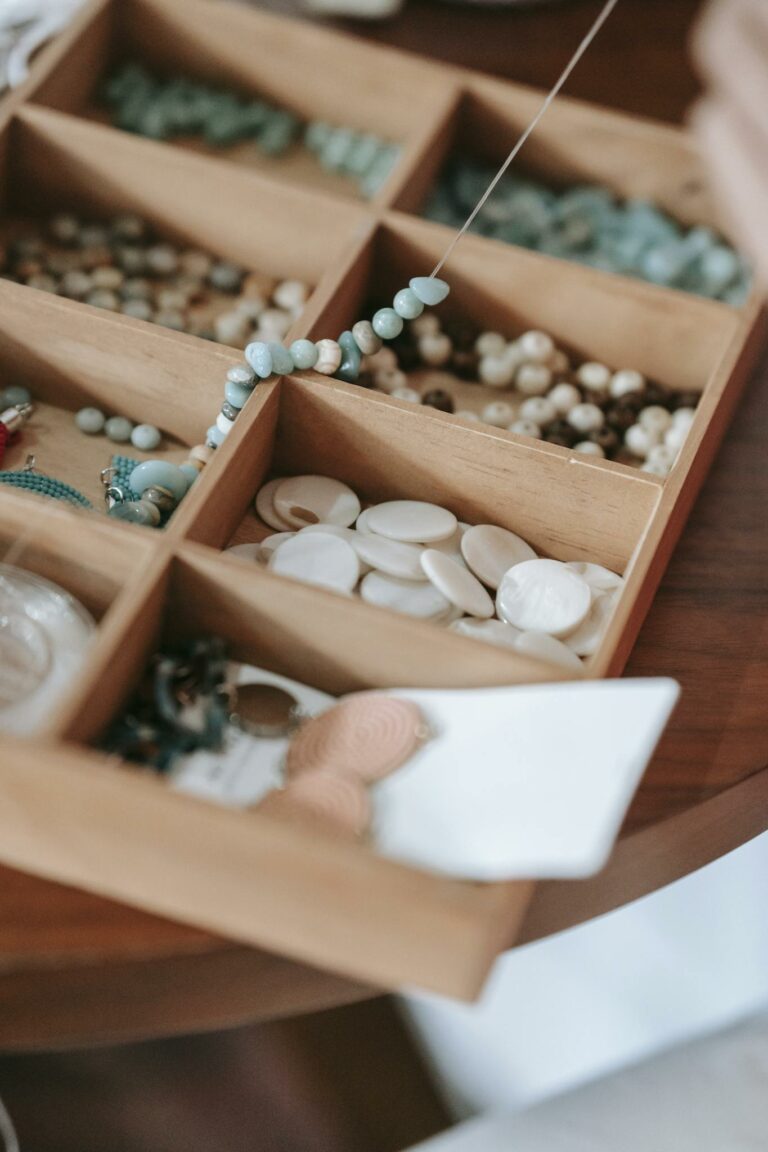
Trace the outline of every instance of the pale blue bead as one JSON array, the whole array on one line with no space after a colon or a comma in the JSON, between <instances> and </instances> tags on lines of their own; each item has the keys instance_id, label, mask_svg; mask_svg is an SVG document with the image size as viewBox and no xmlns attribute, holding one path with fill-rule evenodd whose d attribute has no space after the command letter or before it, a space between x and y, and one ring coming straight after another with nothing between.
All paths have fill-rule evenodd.
<instances>
[{"instance_id":1,"label":"pale blue bead","mask_svg":"<svg viewBox=\"0 0 768 1152\"><path fill-rule=\"evenodd\" d=\"M348 156L356 141L356 135L348 128L338 128L332 132L319 155L319 159L322 166L331 171L337 171L342 169Z\"/></svg>"},{"instance_id":2,"label":"pale blue bead","mask_svg":"<svg viewBox=\"0 0 768 1152\"><path fill-rule=\"evenodd\" d=\"M396 313L405 320L411 320L420 316L424 309L424 304L410 288L403 288L395 296L393 302L393 306Z\"/></svg>"},{"instance_id":3,"label":"pale blue bead","mask_svg":"<svg viewBox=\"0 0 768 1152\"><path fill-rule=\"evenodd\" d=\"M718 245L706 252L701 261L701 271L705 283L712 294L718 294L725 289L736 279L740 270L738 257L734 251L722 245Z\"/></svg>"},{"instance_id":4,"label":"pale blue bead","mask_svg":"<svg viewBox=\"0 0 768 1152\"><path fill-rule=\"evenodd\" d=\"M297 339L290 346L290 352L294 365L297 370L308 370L314 368L318 358L318 353L317 348L314 342L307 339Z\"/></svg>"},{"instance_id":5,"label":"pale blue bead","mask_svg":"<svg viewBox=\"0 0 768 1152\"><path fill-rule=\"evenodd\" d=\"M375 136L368 133L359 137L345 159L345 169L350 175L361 177L365 174L379 155L381 141Z\"/></svg>"},{"instance_id":6,"label":"pale blue bead","mask_svg":"<svg viewBox=\"0 0 768 1152\"><path fill-rule=\"evenodd\" d=\"M169 490L178 501L182 499L188 488L187 478L178 466L167 461L157 460L151 460L140 464L132 471L129 481L129 485L132 491L142 494L148 487L159 486Z\"/></svg>"},{"instance_id":7,"label":"pale blue bead","mask_svg":"<svg viewBox=\"0 0 768 1152\"><path fill-rule=\"evenodd\" d=\"M3 408L20 404L29 403L32 401L32 393L25 387L17 385L6 388L2 393Z\"/></svg>"},{"instance_id":8,"label":"pale blue bead","mask_svg":"<svg viewBox=\"0 0 768 1152\"><path fill-rule=\"evenodd\" d=\"M104 430L107 436L111 441L119 443L130 441L131 435L134 427L132 422L124 417L116 416L108 419L104 426Z\"/></svg>"},{"instance_id":9,"label":"pale blue bead","mask_svg":"<svg viewBox=\"0 0 768 1152\"><path fill-rule=\"evenodd\" d=\"M242 409L252 393L253 388L227 379L225 386L225 398L235 409Z\"/></svg>"},{"instance_id":10,"label":"pale blue bead","mask_svg":"<svg viewBox=\"0 0 768 1152\"><path fill-rule=\"evenodd\" d=\"M77 412L75 419L75 424L79 430L89 435L99 434L104 428L105 422L105 414L95 407L85 407Z\"/></svg>"},{"instance_id":11,"label":"pale blue bead","mask_svg":"<svg viewBox=\"0 0 768 1152\"><path fill-rule=\"evenodd\" d=\"M289 351L282 345L277 342L269 342L268 347L272 363L272 371L279 375L284 375L293 371L294 367L294 361Z\"/></svg>"},{"instance_id":12,"label":"pale blue bead","mask_svg":"<svg viewBox=\"0 0 768 1152\"><path fill-rule=\"evenodd\" d=\"M206 435L206 443L220 448L226 438L226 433L222 432L216 425L213 425L208 428Z\"/></svg>"},{"instance_id":13,"label":"pale blue bead","mask_svg":"<svg viewBox=\"0 0 768 1152\"><path fill-rule=\"evenodd\" d=\"M226 379L234 384L244 386L250 389L256 384L256 378L253 370L249 365L241 364L232 367L228 370Z\"/></svg>"},{"instance_id":14,"label":"pale blue bead","mask_svg":"<svg viewBox=\"0 0 768 1152\"><path fill-rule=\"evenodd\" d=\"M402 332L403 326L403 319L391 308L382 308L377 311L372 319L372 326L377 335L384 339L392 339L398 336Z\"/></svg>"},{"instance_id":15,"label":"pale blue bead","mask_svg":"<svg viewBox=\"0 0 768 1152\"><path fill-rule=\"evenodd\" d=\"M265 379L270 376L272 372L272 358L268 344L261 341L256 341L249 344L245 350L245 358L258 377Z\"/></svg>"},{"instance_id":16,"label":"pale blue bead","mask_svg":"<svg viewBox=\"0 0 768 1152\"><path fill-rule=\"evenodd\" d=\"M420 301L428 306L434 306L446 299L450 291L449 285L436 277L414 277L409 283L412 290Z\"/></svg>"},{"instance_id":17,"label":"pale blue bead","mask_svg":"<svg viewBox=\"0 0 768 1152\"><path fill-rule=\"evenodd\" d=\"M131 434L131 442L133 446L142 451L151 451L155 449L159 446L161 439L161 433L156 427L148 424L142 424L135 427Z\"/></svg>"},{"instance_id":18,"label":"pale blue bead","mask_svg":"<svg viewBox=\"0 0 768 1152\"><path fill-rule=\"evenodd\" d=\"M183 473L188 482L188 486L191 487L194 482L199 478L200 474L195 465L184 463L179 466L179 470Z\"/></svg>"},{"instance_id":19,"label":"pale blue bead","mask_svg":"<svg viewBox=\"0 0 768 1152\"><path fill-rule=\"evenodd\" d=\"M109 517L127 522L155 527L159 524L160 516L158 509L147 501L141 500L139 501L127 501L113 505L108 511Z\"/></svg>"}]
</instances>

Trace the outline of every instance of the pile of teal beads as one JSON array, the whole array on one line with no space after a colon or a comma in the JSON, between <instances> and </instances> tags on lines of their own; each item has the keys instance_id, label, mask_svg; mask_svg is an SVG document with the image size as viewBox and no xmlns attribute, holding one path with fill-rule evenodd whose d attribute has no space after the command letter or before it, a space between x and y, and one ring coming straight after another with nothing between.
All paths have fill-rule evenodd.
<instances>
[{"instance_id":1,"label":"pile of teal beads","mask_svg":"<svg viewBox=\"0 0 768 1152\"><path fill-rule=\"evenodd\" d=\"M232 90L201 83L187 77L159 78L152 75L139 63L127 63L108 80L104 89L104 98L111 111L114 126L156 140L165 140L177 137L201 136L210 146L227 147L251 140L265 156L280 157L300 141L315 156L322 167L350 178L356 182L361 195L367 198L375 196L388 177L399 155L399 147L374 135L315 120L306 122L290 110L273 105L263 99L242 97Z\"/></svg>"},{"instance_id":2,"label":"pile of teal beads","mask_svg":"<svg viewBox=\"0 0 768 1152\"><path fill-rule=\"evenodd\" d=\"M507 175L476 218L472 230L494 239L609 272L617 273L722 301L739 308L746 302L751 286L751 272L745 260L711 228L698 226L686 229L649 200L637 199L620 200L605 186L579 185L556 190L533 180ZM454 228L461 227L494 176L494 169L471 159L459 158L447 165L425 210L426 217Z\"/></svg>"},{"instance_id":3,"label":"pile of teal beads","mask_svg":"<svg viewBox=\"0 0 768 1152\"><path fill-rule=\"evenodd\" d=\"M112 461L116 472L113 482L121 487L125 487L130 498L115 503L107 512L111 518L158 528L177 507L198 475L197 469L188 464L176 465L168 461L154 460L137 463L126 458L116 457ZM128 472L128 467L131 463L135 466Z\"/></svg>"},{"instance_id":4,"label":"pile of teal beads","mask_svg":"<svg viewBox=\"0 0 768 1152\"><path fill-rule=\"evenodd\" d=\"M0 483L71 504L71 505L88 509L93 508L89 500L69 485L30 469L21 471L7 472L0 472Z\"/></svg>"}]
</instances>

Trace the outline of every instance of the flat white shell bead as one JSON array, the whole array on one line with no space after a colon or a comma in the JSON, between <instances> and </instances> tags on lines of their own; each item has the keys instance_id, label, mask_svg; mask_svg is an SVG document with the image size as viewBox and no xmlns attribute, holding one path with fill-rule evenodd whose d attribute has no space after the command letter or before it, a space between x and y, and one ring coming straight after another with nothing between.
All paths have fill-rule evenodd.
<instances>
[{"instance_id":1,"label":"flat white shell bead","mask_svg":"<svg viewBox=\"0 0 768 1152\"><path fill-rule=\"evenodd\" d=\"M291 525L278 516L274 508L273 500L275 492L285 478L278 478L270 481L261 488L257 494L255 502L256 512L263 522L277 531L287 531L291 529Z\"/></svg>"},{"instance_id":2,"label":"flat white shell bead","mask_svg":"<svg viewBox=\"0 0 768 1152\"><path fill-rule=\"evenodd\" d=\"M512 625L496 620L485 620L465 617L456 621L450 625L450 629L458 634L489 643L499 647L514 649L520 632Z\"/></svg>"},{"instance_id":3,"label":"flat white shell bead","mask_svg":"<svg viewBox=\"0 0 768 1152\"><path fill-rule=\"evenodd\" d=\"M288 540L293 538L297 533L291 532L279 532L273 534L266 538L260 543L257 558L262 563L267 563L275 550Z\"/></svg>"},{"instance_id":4,"label":"flat white shell bead","mask_svg":"<svg viewBox=\"0 0 768 1152\"><path fill-rule=\"evenodd\" d=\"M421 566L421 548L414 545L371 534L357 533L351 542L360 559L374 569L392 576L422 582L426 577Z\"/></svg>"},{"instance_id":5,"label":"flat white shell bead","mask_svg":"<svg viewBox=\"0 0 768 1152\"><path fill-rule=\"evenodd\" d=\"M269 558L269 569L277 574L344 593L350 593L357 583L360 573L360 564L356 553L349 543L337 536L326 533L317 532L309 534L300 533L280 545Z\"/></svg>"},{"instance_id":6,"label":"flat white shell bead","mask_svg":"<svg viewBox=\"0 0 768 1152\"><path fill-rule=\"evenodd\" d=\"M444 553L434 549L426 549L421 556L421 564L424 572L429 580L448 601L470 616L482 618L491 618L494 614L494 603L488 593L477 579L468 569L461 566Z\"/></svg>"},{"instance_id":7,"label":"flat white shell bead","mask_svg":"<svg viewBox=\"0 0 768 1152\"><path fill-rule=\"evenodd\" d=\"M355 522L361 511L360 501L352 489L341 481L328 477L316 475L302 475L284 479L277 487L273 496L273 506L276 514L292 527L300 528L309 524L328 523L347 527Z\"/></svg>"},{"instance_id":8,"label":"flat white shell bead","mask_svg":"<svg viewBox=\"0 0 768 1152\"><path fill-rule=\"evenodd\" d=\"M451 604L429 581L418 582L402 579L374 571L364 577L360 586L360 593L363 600L372 605L389 609L403 614L422 619L437 620L449 613Z\"/></svg>"},{"instance_id":9,"label":"flat white shell bead","mask_svg":"<svg viewBox=\"0 0 768 1152\"><path fill-rule=\"evenodd\" d=\"M497 605L499 617L524 631L544 632L555 637L563 637L576 630L584 620L591 606L592 594L586 582L563 563L548 559L534 559L517 564L504 575L498 588Z\"/></svg>"},{"instance_id":10,"label":"flat white shell bead","mask_svg":"<svg viewBox=\"0 0 768 1152\"><path fill-rule=\"evenodd\" d=\"M519 634L514 647L520 653L556 665L575 671L580 671L584 668L578 656L563 642L546 633L533 631L526 631Z\"/></svg>"},{"instance_id":11,"label":"flat white shell bead","mask_svg":"<svg viewBox=\"0 0 768 1152\"><path fill-rule=\"evenodd\" d=\"M462 554L469 567L482 582L493 589L497 589L505 573L515 565L524 561L536 559L536 554L527 542L513 532L494 525L477 525L468 529L461 541Z\"/></svg>"},{"instance_id":12,"label":"flat white shell bead","mask_svg":"<svg viewBox=\"0 0 768 1152\"><path fill-rule=\"evenodd\" d=\"M248 542L234 545L225 549L226 553L240 558L246 560L257 562L260 560L260 551L263 544L259 542Z\"/></svg>"},{"instance_id":13,"label":"flat white shell bead","mask_svg":"<svg viewBox=\"0 0 768 1152\"><path fill-rule=\"evenodd\" d=\"M566 567L582 578L591 588L598 592L612 591L621 588L624 582L623 577L603 566L592 562L572 561L566 563Z\"/></svg>"},{"instance_id":14,"label":"flat white shell bead","mask_svg":"<svg viewBox=\"0 0 768 1152\"><path fill-rule=\"evenodd\" d=\"M600 593L593 602L591 609L583 623L575 631L564 640L565 644L580 657L589 657L595 653L605 632L616 602L616 593Z\"/></svg>"},{"instance_id":15,"label":"flat white shell bead","mask_svg":"<svg viewBox=\"0 0 768 1152\"><path fill-rule=\"evenodd\" d=\"M429 543L433 541L446 539L455 533L458 522L454 514L440 506L420 501L398 500L383 503L369 509L366 518L366 526L368 530L391 539L412 543Z\"/></svg>"}]
</instances>

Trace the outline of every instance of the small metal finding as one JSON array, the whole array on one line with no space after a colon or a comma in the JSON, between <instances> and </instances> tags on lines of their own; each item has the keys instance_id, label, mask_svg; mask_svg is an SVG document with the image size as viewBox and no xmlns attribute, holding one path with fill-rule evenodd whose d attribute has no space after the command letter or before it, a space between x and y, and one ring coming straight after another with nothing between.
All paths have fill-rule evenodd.
<instances>
[{"instance_id":1,"label":"small metal finding","mask_svg":"<svg viewBox=\"0 0 768 1152\"><path fill-rule=\"evenodd\" d=\"M109 466L101 470L100 475L101 481L104 488L104 497L107 509L108 511L117 504L122 504L127 500L128 496L124 488L113 482L118 470L113 466Z\"/></svg>"}]
</instances>

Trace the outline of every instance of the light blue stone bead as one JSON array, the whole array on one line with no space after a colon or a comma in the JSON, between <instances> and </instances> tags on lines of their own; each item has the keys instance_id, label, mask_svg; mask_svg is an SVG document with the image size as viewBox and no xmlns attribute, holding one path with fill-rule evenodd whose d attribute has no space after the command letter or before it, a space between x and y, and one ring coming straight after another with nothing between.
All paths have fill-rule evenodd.
<instances>
[{"instance_id":1,"label":"light blue stone bead","mask_svg":"<svg viewBox=\"0 0 768 1152\"><path fill-rule=\"evenodd\" d=\"M405 320L411 320L420 316L424 309L424 304L410 288L404 288L395 295L393 302L393 306L396 313Z\"/></svg>"},{"instance_id":2,"label":"light blue stone bead","mask_svg":"<svg viewBox=\"0 0 768 1152\"><path fill-rule=\"evenodd\" d=\"M381 141L376 136L369 134L359 136L345 159L345 170L352 176L361 177L367 172L379 155Z\"/></svg>"},{"instance_id":3,"label":"light blue stone bead","mask_svg":"<svg viewBox=\"0 0 768 1152\"><path fill-rule=\"evenodd\" d=\"M324 148L333 132L332 126L325 122L316 120L309 123L305 129L304 138L305 146L311 151L315 153L319 152Z\"/></svg>"},{"instance_id":4,"label":"light blue stone bead","mask_svg":"<svg viewBox=\"0 0 768 1152\"><path fill-rule=\"evenodd\" d=\"M178 466L167 461L157 460L151 460L140 464L132 471L129 481L129 485L132 491L142 494L146 489L155 486L160 486L170 491L178 502L182 499L188 488L187 478Z\"/></svg>"},{"instance_id":5,"label":"light blue stone bead","mask_svg":"<svg viewBox=\"0 0 768 1152\"><path fill-rule=\"evenodd\" d=\"M332 132L319 155L319 159L322 166L330 171L340 171L344 166L347 158L356 141L356 135L349 128L338 128Z\"/></svg>"},{"instance_id":6,"label":"light blue stone bead","mask_svg":"<svg viewBox=\"0 0 768 1152\"><path fill-rule=\"evenodd\" d=\"M403 319L391 308L382 308L377 311L372 319L372 326L377 335L384 339L392 339L398 336L402 332L403 326Z\"/></svg>"},{"instance_id":7,"label":"light blue stone bead","mask_svg":"<svg viewBox=\"0 0 768 1152\"><path fill-rule=\"evenodd\" d=\"M260 378L265 379L271 375L272 371L272 357L268 344L261 341L256 341L247 345L245 352L245 357L249 365Z\"/></svg>"},{"instance_id":8,"label":"light blue stone bead","mask_svg":"<svg viewBox=\"0 0 768 1152\"><path fill-rule=\"evenodd\" d=\"M105 421L104 413L94 407L85 407L77 412L75 419L75 423L78 429L88 435L94 435L99 433L104 429Z\"/></svg>"},{"instance_id":9,"label":"light blue stone bead","mask_svg":"<svg viewBox=\"0 0 768 1152\"><path fill-rule=\"evenodd\" d=\"M217 448L221 446L226 438L226 433L222 432L216 425L213 425L208 428L206 435L206 443L211 445Z\"/></svg>"},{"instance_id":10,"label":"light blue stone bead","mask_svg":"<svg viewBox=\"0 0 768 1152\"><path fill-rule=\"evenodd\" d=\"M318 356L318 352L316 344L312 341L307 339L298 339L291 344L289 350L295 366L296 370L308 370L313 368L317 362Z\"/></svg>"},{"instance_id":11,"label":"light blue stone bead","mask_svg":"<svg viewBox=\"0 0 768 1152\"><path fill-rule=\"evenodd\" d=\"M140 500L138 501L127 501L113 505L108 511L108 516L122 521L155 527L160 524L160 511L148 501Z\"/></svg>"},{"instance_id":12,"label":"light blue stone bead","mask_svg":"<svg viewBox=\"0 0 768 1152\"><path fill-rule=\"evenodd\" d=\"M299 121L290 113L284 110L274 110L268 118L257 138L258 147L266 154L274 156L284 153L292 144L299 128Z\"/></svg>"},{"instance_id":13,"label":"light blue stone bead","mask_svg":"<svg viewBox=\"0 0 768 1152\"><path fill-rule=\"evenodd\" d=\"M436 277L415 277L409 281L410 287L419 300L427 306L434 306L446 299L450 291L449 285Z\"/></svg>"},{"instance_id":14,"label":"light blue stone bead","mask_svg":"<svg viewBox=\"0 0 768 1152\"><path fill-rule=\"evenodd\" d=\"M200 473L193 464L184 463L179 466L179 469L187 480L190 488L195 481L199 478Z\"/></svg>"},{"instance_id":15,"label":"light blue stone bead","mask_svg":"<svg viewBox=\"0 0 768 1152\"><path fill-rule=\"evenodd\" d=\"M133 446L142 451L151 451L155 449L159 446L161 439L161 433L156 427L148 424L142 424L135 427L131 434L131 442Z\"/></svg>"},{"instance_id":16,"label":"light blue stone bead","mask_svg":"<svg viewBox=\"0 0 768 1152\"><path fill-rule=\"evenodd\" d=\"M294 367L294 362L290 353L284 346L277 342L269 342L268 347L272 361L272 371L279 375L284 375L293 371Z\"/></svg>"},{"instance_id":17,"label":"light blue stone bead","mask_svg":"<svg viewBox=\"0 0 768 1152\"><path fill-rule=\"evenodd\" d=\"M134 425L131 421L124 417L116 416L108 419L104 426L104 430L108 438L112 441L117 443L121 443L130 441Z\"/></svg>"},{"instance_id":18,"label":"light blue stone bead","mask_svg":"<svg viewBox=\"0 0 768 1152\"><path fill-rule=\"evenodd\" d=\"M7 407L32 402L32 394L26 387L20 386L10 386L2 392L2 398L3 408Z\"/></svg>"},{"instance_id":19,"label":"light blue stone bead","mask_svg":"<svg viewBox=\"0 0 768 1152\"><path fill-rule=\"evenodd\" d=\"M242 409L252 393L253 388L246 385L229 380L227 380L225 386L225 398L235 409Z\"/></svg>"},{"instance_id":20,"label":"light blue stone bead","mask_svg":"<svg viewBox=\"0 0 768 1152\"><path fill-rule=\"evenodd\" d=\"M252 368L246 364L242 364L231 367L228 371L226 378L228 382L246 387L251 390L256 382L255 374Z\"/></svg>"},{"instance_id":21,"label":"light blue stone bead","mask_svg":"<svg viewBox=\"0 0 768 1152\"><path fill-rule=\"evenodd\" d=\"M701 261L701 274L709 293L713 295L718 295L728 287L738 277L740 270L739 259L733 250L722 245L717 245L704 254Z\"/></svg>"},{"instance_id":22,"label":"light blue stone bead","mask_svg":"<svg viewBox=\"0 0 768 1152\"><path fill-rule=\"evenodd\" d=\"M362 359L360 350L351 331L347 330L339 336L338 343L342 351L342 360L339 368L336 373L336 377L347 382L354 382L358 379Z\"/></svg>"}]
</instances>

